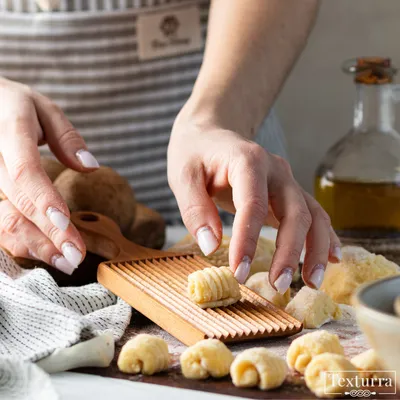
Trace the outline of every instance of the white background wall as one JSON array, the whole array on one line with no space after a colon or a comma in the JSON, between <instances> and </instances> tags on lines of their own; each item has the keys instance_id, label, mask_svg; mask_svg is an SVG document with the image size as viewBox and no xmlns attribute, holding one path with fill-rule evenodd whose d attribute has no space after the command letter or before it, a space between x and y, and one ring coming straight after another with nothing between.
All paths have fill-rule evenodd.
<instances>
[{"instance_id":1,"label":"white background wall","mask_svg":"<svg viewBox=\"0 0 400 400\"><path fill-rule=\"evenodd\" d=\"M309 191L313 190L313 178L316 167L328 148L350 129L352 121L352 109L354 97L354 87L351 77L341 72L341 63L347 59L365 55L390 56L396 66L400 69L400 0L323 0L318 19L307 46L286 84L278 100L277 111L286 134L290 159L294 173L301 185ZM400 122L400 103L396 115ZM398 80L400 84L400 71Z\"/></svg>"}]
</instances>

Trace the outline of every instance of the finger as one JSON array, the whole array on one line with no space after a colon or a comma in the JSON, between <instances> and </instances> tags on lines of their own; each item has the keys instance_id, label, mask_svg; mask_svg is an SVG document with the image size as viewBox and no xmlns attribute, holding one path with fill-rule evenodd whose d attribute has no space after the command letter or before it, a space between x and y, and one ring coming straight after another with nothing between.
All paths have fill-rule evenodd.
<instances>
[{"instance_id":1,"label":"finger","mask_svg":"<svg viewBox=\"0 0 400 400\"><path fill-rule=\"evenodd\" d=\"M51 242L33 223L28 220L8 201L4 201L0 203L0 226L1 236L0 243L6 248L15 256L35 258L45 261L47 264L52 265L59 270L67 274L71 275L75 269L58 251Z\"/></svg>"},{"instance_id":2,"label":"finger","mask_svg":"<svg viewBox=\"0 0 400 400\"><path fill-rule=\"evenodd\" d=\"M251 262L255 253L260 232L268 212L268 202L267 171L263 167L263 162L259 164L256 160L265 158L265 154L259 154L259 150L255 147L252 151L254 152L255 159L251 158L240 162L239 166L234 166L232 172L228 174L228 178L229 182L232 187L232 193L233 203L236 210L232 231L232 238L230 242L229 253L229 258L230 266L236 278L240 283L244 283L247 278L250 271Z\"/></svg>"},{"instance_id":3,"label":"finger","mask_svg":"<svg viewBox=\"0 0 400 400\"><path fill-rule=\"evenodd\" d=\"M29 220L47 237L64 256L68 260L70 264L76 267L82 262L85 252L85 245L77 229L71 224L69 226L65 232L58 229L46 218L43 218L41 214L27 196L19 188L12 184L5 169L0 156L0 180L3 189L11 203L24 215L29 216Z\"/></svg>"},{"instance_id":4,"label":"finger","mask_svg":"<svg viewBox=\"0 0 400 400\"><path fill-rule=\"evenodd\" d=\"M85 172L99 168L99 164L94 156L89 152L85 143L81 135L76 130L58 106L46 97L38 93L34 93L34 102L40 124L44 132L45 139L52 151L59 161L68 167L78 171Z\"/></svg>"},{"instance_id":5,"label":"finger","mask_svg":"<svg viewBox=\"0 0 400 400\"><path fill-rule=\"evenodd\" d=\"M217 208L207 191L202 167L193 166L184 170L176 181L170 182L171 187L177 200L183 221L188 230L196 239L201 250L206 256L213 253L219 247L222 237L222 225Z\"/></svg>"},{"instance_id":6,"label":"finger","mask_svg":"<svg viewBox=\"0 0 400 400\"><path fill-rule=\"evenodd\" d=\"M17 240L13 237L10 235L3 233L2 234L0 238L0 248L6 251L7 254L13 257L30 258L32 259L32 256L31 256L28 248L21 242Z\"/></svg>"},{"instance_id":7,"label":"finger","mask_svg":"<svg viewBox=\"0 0 400 400\"><path fill-rule=\"evenodd\" d=\"M213 199L216 204L222 209L232 214L236 213L235 205L234 207L232 196L232 188L228 188L224 190L217 193ZM270 226L277 229L279 226L279 222L274 215L273 211L269 205L268 209L268 213L266 218L264 221L264 225Z\"/></svg>"},{"instance_id":8,"label":"finger","mask_svg":"<svg viewBox=\"0 0 400 400\"><path fill-rule=\"evenodd\" d=\"M329 261L333 263L339 263L342 259L341 244L340 240L331 226L330 229L330 242L329 257Z\"/></svg>"},{"instance_id":9,"label":"finger","mask_svg":"<svg viewBox=\"0 0 400 400\"><path fill-rule=\"evenodd\" d=\"M30 133L30 124L29 120L24 120L14 126L15 130L9 133L9 140L6 142L2 141L1 146L2 159L12 184L19 188L30 200L34 207L21 210L28 219L30 219L35 207L41 214L41 218L49 218L52 223L59 229L65 231L70 223L69 214L69 210L62 197L52 184L51 180L45 172L40 162L40 156L36 141Z\"/></svg>"},{"instance_id":10,"label":"finger","mask_svg":"<svg viewBox=\"0 0 400 400\"><path fill-rule=\"evenodd\" d=\"M293 275L298 266L303 247L309 230L311 225L312 219L302 192L291 176L287 174L286 169L279 166L280 160L278 164L274 166L269 188L270 192L270 203L276 217L279 222L279 226L276 243L276 249L270 270L269 277L270 283L280 293L285 293L289 287L292 281Z\"/></svg>"},{"instance_id":11,"label":"finger","mask_svg":"<svg viewBox=\"0 0 400 400\"><path fill-rule=\"evenodd\" d=\"M312 218L312 223L306 239L306 253L302 271L303 281L309 286L315 289L319 289L322 283L326 266L328 260L330 245L330 218L315 199L310 195L303 191L303 194Z\"/></svg>"}]
</instances>

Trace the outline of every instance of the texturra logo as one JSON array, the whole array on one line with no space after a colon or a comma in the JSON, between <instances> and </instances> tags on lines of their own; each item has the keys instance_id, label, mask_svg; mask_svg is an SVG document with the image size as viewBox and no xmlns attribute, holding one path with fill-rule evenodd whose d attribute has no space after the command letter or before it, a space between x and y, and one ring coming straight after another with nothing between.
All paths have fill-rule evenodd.
<instances>
[{"instance_id":1,"label":"texturra logo","mask_svg":"<svg viewBox=\"0 0 400 400\"><path fill-rule=\"evenodd\" d=\"M169 16L164 17L162 21L161 20L160 28L164 35L168 37L170 37L174 36L177 32L179 28L180 23L176 16L172 15L167 15Z\"/></svg>"},{"instance_id":2,"label":"texturra logo","mask_svg":"<svg viewBox=\"0 0 400 400\"><path fill-rule=\"evenodd\" d=\"M324 383L324 393L327 395L349 395L354 398L368 398L372 396L376 396L380 394L385 395L396 395L396 371L368 371L370 376L374 378L368 378L359 376L359 371L343 371L339 372L335 371L325 371L323 375ZM342 373L347 372L349 373L348 377Z\"/></svg>"}]
</instances>

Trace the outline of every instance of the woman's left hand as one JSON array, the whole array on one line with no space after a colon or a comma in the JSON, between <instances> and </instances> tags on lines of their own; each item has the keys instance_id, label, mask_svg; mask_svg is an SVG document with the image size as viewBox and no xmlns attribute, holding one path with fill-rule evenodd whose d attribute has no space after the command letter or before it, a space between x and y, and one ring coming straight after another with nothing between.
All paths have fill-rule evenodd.
<instances>
[{"instance_id":1,"label":"woman's left hand","mask_svg":"<svg viewBox=\"0 0 400 400\"><path fill-rule=\"evenodd\" d=\"M219 247L222 236L222 225L218 214L217 205L230 212L235 213L232 236L229 252L229 263L237 279L242 283L246 280L255 252L260 231L264 223L278 228L276 250L270 272L270 282L280 292L285 292L290 285L294 271L298 268L299 258L306 242L306 255L303 271L303 279L309 286L318 288L322 282L324 270L329 259L334 262L340 260L340 243L331 226L329 217L319 204L308 193L304 192L294 178L289 165L284 159L269 153L259 146L235 132L208 121L198 123L195 117L186 115L183 108L174 125L168 151L168 175L169 183L177 199L184 223L189 231L196 239L201 249L205 255L211 254Z\"/></svg>"}]
</instances>

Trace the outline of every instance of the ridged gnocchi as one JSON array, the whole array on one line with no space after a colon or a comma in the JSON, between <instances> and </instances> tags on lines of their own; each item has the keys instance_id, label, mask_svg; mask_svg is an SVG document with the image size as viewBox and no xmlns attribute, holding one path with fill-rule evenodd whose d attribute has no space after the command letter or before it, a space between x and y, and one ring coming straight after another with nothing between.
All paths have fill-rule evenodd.
<instances>
[{"instance_id":1,"label":"ridged gnocchi","mask_svg":"<svg viewBox=\"0 0 400 400\"><path fill-rule=\"evenodd\" d=\"M301 290L296 295L289 303L286 308L285 311L292 316L303 323L304 328L308 329L319 328L324 324L333 320L337 320L341 318L341 309L326 293L310 288L307 286L303 286Z\"/></svg>"},{"instance_id":2,"label":"ridged gnocchi","mask_svg":"<svg viewBox=\"0 0 400 400\"><path fill-rule=\"evenodd\" d=\"M117 365L121 372L133 374L137 374L141 373L147 375L152 375L168 368L170 360L170 357L167 343L162 339L158 337L146 334L139 334L129 341L123 346L119 355Z\"/></svg>"},{"instance_id":3,"label":"ridged gnocchi","mask_svg":"<svg viewBox=\"0 0 400 400\"><path fill-rule=\"evenodd\" d=\"M361 377L368 378L377 378L385 376L384 368L376 353L373 349L371 349L355 356L350 360L353 365L360 371L359 374ZM380 370L382 372L376 372Z\"/></svg>"},{"instance_id":4,"label":"ridged gnocchi","mask_svg":"<svg viewBox=\"0 0 400 400\"><path fill-rule=\"evenodd\" d=\"M211 376L215 378L220 378L229 374L230 367L234 358L230 350L220 341L216 339L205 339L186 349L180 356L181 369L184 376L189 379L205 379Z\"/></svg>"},{"instance_id":5,"label":"ridged gnocchi","mask_svg":"<svg viewBox=\"0 0 400 400\"><path fill-rule=\"evenodd\" d=\"M315 356L326 352L344 355L344 350L341 344L340 344L338 336L330 333L324 330L320 330L303 335L295 339L290 346L287 353L287 362L289 367L303 374L307 366Z\"/></svg>"},{"instance_id":6,"label":"ridged gnocchi","mask_svg":"<svg viewBox=\"0 0 400 400\"><path fill-rule=\"evenodd\" d=\"M330 353L325 353L315 356L306 368L304 376L307 387L317 396L323 398L332 398L343 395L345 391L350 392L354 387L348 384L357 376L357 372L355 366L347 359L342 355ZM342 382L345 382L345 388Z\"/></svg>"},{"instance_id":7,"label":"ridged gnocchi","mask_svg":"<svg viewBox=\"0 0 400 400\"><path fill-rule=\"evenodd\" d=\"M272 287L269 282L269 272L259 272L250 277L246 282L245 286L266 299L275 305L281 308L285 308L290 300L290 288L283 294L281 294Z\"/></svg>"},{"instance_id":8,"label":"ridged gnocchi","mask_svg":"<svg viewBox=\"0 0 400 400\"><path fill-rule=\"evenodd\" d=\"M278 356L264 348L253 348L244 351L237 356L231 366L230 372L234 385L238 387L253 387L257 386L262 390L268 390L276 388L282 385L286 377L288 368L285 361Z\"/></svg>"},{"instance_id":9,"label":"ridged gnocchi","mask_svg":"<svg viewBox=\"0 0 400 400\"><path fill-rule=\"evenodd\" d=\"M188 276L188 295L190 299L200 307L203 308L227 306L237 302L241 297L239 285L230 269L226 267L212 267L194 272Z\"/></svg>"}]
</instances>

